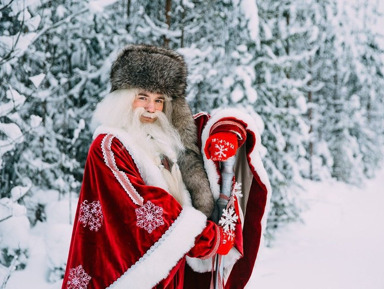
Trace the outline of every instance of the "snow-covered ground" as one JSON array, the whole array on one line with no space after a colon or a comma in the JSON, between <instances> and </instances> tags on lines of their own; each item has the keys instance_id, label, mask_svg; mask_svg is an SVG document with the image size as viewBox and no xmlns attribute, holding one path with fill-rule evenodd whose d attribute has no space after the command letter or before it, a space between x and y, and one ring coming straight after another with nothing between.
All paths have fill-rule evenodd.
<instances>
[{"instance_id":1,"label":"snow-covered ground","mask_svg":"<svg viewBox=\"0 0 384 289\"><path fill-rule=\"evenodd\" d=\"M280 231L277 236L272 248L263 248L255 273L247 287L249 289L273 289L280 288L291 289L384 289L384 171L383 169L374 180L369 180L361 189L333 181L321 183L306 182L305 187L306 191L302 198L307 207L302 216L304 222L291 224ZM13 273L6 287L8 289L22 289L26 288L55 289L61 288L61 281L51 284L46 282L46 250L45 227L35 228L31 243L31 257L26 269Z\"/></svg>"},{"instance_id":2,"label":"snow-covered ground","mask_svg":"<svg viewBox=\"0 0 384 289\"><path fill-rule=\"evenodd\" d=\"M299 289L384 289L384 171L383 169L374 180L368 180L362 189L335 182L323 183L315 183L307 182L305 194L302 198L308 203L308 208L303 214L303 223L291 224L279 232L272 248L264 248L250 285L246 288L255 288L270 289L274 288Z\"/></svg>"}]
</instances>

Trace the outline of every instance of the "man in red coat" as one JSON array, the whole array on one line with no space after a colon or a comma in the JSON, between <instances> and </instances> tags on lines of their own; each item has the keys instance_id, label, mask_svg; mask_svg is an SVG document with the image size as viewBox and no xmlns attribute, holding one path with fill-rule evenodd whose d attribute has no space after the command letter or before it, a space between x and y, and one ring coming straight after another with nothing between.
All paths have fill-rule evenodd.
<instances>
[{"instance_id":1,"label":"man in red coat","mask_svg":"<svg viewBox=\"0 0 384 289\"><path fill-rule=\"evenodd\" d=\"M97 107L93 118L96 128L86 164L73 231L67 266L62 288L68 289L131 288L137 289L154 288L210 288L211 282L212 260L216 254L225 255L225 275L222 284L229 288L244 288L251 274L261 239L266 216L265 209L268 202L269 184L257 150L260 141L253 120L247 115L234 110L225 110L214 115L200 114L194 118L185 99L186 79L186 66L182 56L172 50L146 45L130 45L123 50L112 65L111 74L111 92ZM220 180L219 163L236 154L238 160L235 167L237 182L243 182L243 198L239 199L241 186L235 182L229 206L218 225L210 220L215 202L220 196Z\"/></svg>"}]
</instances>

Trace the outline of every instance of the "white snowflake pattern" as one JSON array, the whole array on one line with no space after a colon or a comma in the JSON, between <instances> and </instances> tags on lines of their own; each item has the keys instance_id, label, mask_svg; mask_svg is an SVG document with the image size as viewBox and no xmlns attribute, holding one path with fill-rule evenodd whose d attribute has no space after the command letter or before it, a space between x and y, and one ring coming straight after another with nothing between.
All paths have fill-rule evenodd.
<instances>
[{"instance_id":1,"label":"white snowflake pattern","mask_svg":"<svg viewBox=\"0 0 384 289\"><path fill-rule=\"evenodd\" d=\"M89 226L90 231L98 231L102 225L103 221L103 216L100 202L99 201L95 201L89 204L87 200L84 200L81 205L80 207L80 211L79 220L83 225L85 227Z\"/></svg>"},{"instance_id":2,"label":"white snowflake pattern","mask_svg":"<svg viewBox=\"0 0 384 289\"><path fill-rule=\"evenodd\" d=\"M242 184L237 182L236 181L234 187L232 191L232 195L237 197L238 201L242 196L243 198L242 191Z\"/></svg>"},{"instance_id":3,"label":"white snowflake pattern","mask_svg":"<svg viewBox=\"0 0 384 289\"><path fill-rule=\"evenodd\" d=\"M139 208L135 209L136 214L137 218L137 226L144 229L149 233L150 233L158 227L162 225L164 225L163 216L162 218L163 213L163 209L160 207L153 204L152 202L148 201L146 204Z\"/></svg>"},{"instance_id":4,"label":"white snowflake pattern","mask_svg":"<svg viewBox=\"0 0 384 289\"><path fill-rule=\"evenodd\" d=\"M223 244L224 242L224 244L228 241L226 240L230 241L233 241L235 237L235 235L234 231L229 231L227 232L223 232L224 236Z\"/></svg>"},{"instance_id":5,"label":"white snowflake pattern","mask_svg":"<svg viewBox=\"0 0 384 289\"><path fill-rule=\"evenodd\" d=\"M91 279L91 276L86 273L81 264L75 268L71 268L69 274L67 284L67 289L86 289Z\"/></svg>"},{"instance_id":6,"label":"white snowflake pattern","mask_svg":"<svg viewBox=\"0 0 384 289\"><path fill-rule=\"evenodd\" d=\"M216 148L219 150L215 152L215 156L219 156L217 157L222 158L224 157L225 158L227 156L225 152L228 151L228 147L227 149L224 145L220 145L216 144L215 147Z\"/></svg>"},{"instance_id":7,"label":"white snowflake pattern","mask_svg":"<svg viewBox=\"0 0 384 289\"><path fill-rule=\"evenodd\" d=\"M219 221L219 226L220 224L223 228L224 232L228 233L229 231L233 231L235 230L235 226L238 219L238 217L233 207L228 208L230 209L223 209L223 213L221 218Z\"/></svg>"},{"instance_id":8,"label":"white snowflake pattern","mask_svg":"<svg viewBox=\"0 0 384 289\"><path fill-rule=\"evenodd\" d=\"M230 147L228 148L234 149L234 145L230 142L226 141L222 139L219 140L215 138L214 140L221 144L224 144L226 147Z\"/></svg>"}]
</instances>

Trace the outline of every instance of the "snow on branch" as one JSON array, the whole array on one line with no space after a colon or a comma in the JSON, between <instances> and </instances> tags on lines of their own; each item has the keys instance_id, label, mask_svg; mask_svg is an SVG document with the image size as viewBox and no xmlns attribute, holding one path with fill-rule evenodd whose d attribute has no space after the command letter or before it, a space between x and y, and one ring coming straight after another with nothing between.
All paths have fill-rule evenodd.
<instances>
[{"instance_id":1,"label":"snow on branch","mask_svg":"<svg viewBox=\"0 0 384 289\"><path fill-rule=\"evenodd\" d=\"M38 40L42 36L49 31L58 27L65 23L71 22L71 19L75 18L80 15L88 11L89 11L89 7L83 9L78 12L71 15L49 26L45 27L37 33L36 32L32 32L22 36L23 37L20 45L18 46L14 45L13 49L10 52L7 56L0 60L0 64L2 64L13 59L18 59L22 57L28 49L28 47ZM0 39L1 42L3 42L7 39ZM16 37L21 37L19 33Z\"/></svg>"},{"instance_id":2,"label":"snow on branch","mask_svg":"<svg viewBox=\"0 0 384 289\"><path fill-rule=\"evenodd\" d=\"M182 34L180 30L177 30L173 31L168 28L169 27L164 24L164 28L158 26L152 21L148 15L144 14L144 18L147 23L150 27L154 31L162 35L170 37L181 37Z\"/></svg>"}]
</instances>

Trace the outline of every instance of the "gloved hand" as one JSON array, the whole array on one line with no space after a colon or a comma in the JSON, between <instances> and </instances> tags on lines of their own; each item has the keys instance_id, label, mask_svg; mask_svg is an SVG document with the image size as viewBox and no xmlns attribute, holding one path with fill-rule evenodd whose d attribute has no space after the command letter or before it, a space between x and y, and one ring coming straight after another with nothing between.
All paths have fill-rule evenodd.
<instances>
[{"instance_id":1,"label":"gloved hand","mask_svg":"<svg viewBox=\"0 0 384 289\"><path fill-rule=\"evenodd\" d=\"M231 157L235 155L238 147L238 143L237 134L230 132L219 132L210 136L207 140L204 150L207 158L216 161L224 161Z\"/></svg>"},{"instance_id":2,"label":"gloved hand","mask_svg":"<svg viewBox=\"0 0 384 289\"><path fill-rule=\"evenodd\" d=\"M221 243L220 244L217 250L217 254L224 255L228 254L229 252L232 248L234 244L235 239L235 235L234 231L230 231L227 233L225 232L221 226L219 226Z\"/></svg>"},{"instance_id":3,"label":"gloved hand","mask_svg":"<svg viewBox=\"0 0 384 289\"><path fill-rule=\"evenodd\" d=\"M218 223L220 232L220 239L221 241L217 251L217 254L224 255L228 254L228 253L233 246L235 241L235 236L236 222L237 224L239 218L236 211L233 206L232 206L227 209L224 209L222 216Z\"/></svg>"}]
</instances>

